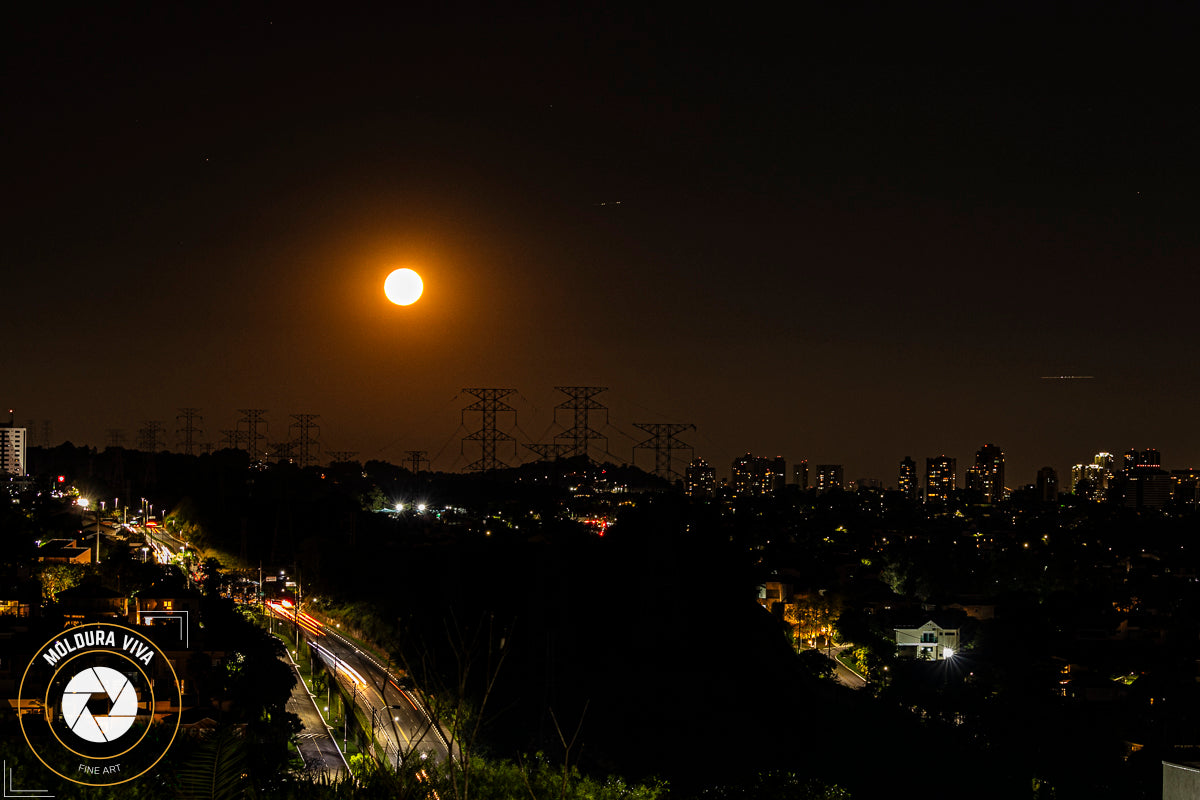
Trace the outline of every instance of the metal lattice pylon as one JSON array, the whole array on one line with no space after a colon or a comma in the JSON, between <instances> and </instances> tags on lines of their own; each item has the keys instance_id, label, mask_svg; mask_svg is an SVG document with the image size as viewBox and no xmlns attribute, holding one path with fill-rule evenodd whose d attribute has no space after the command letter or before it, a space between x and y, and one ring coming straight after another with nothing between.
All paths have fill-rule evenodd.
<instances>
[{"instance_id":1,"label":"metal lattice pylon","mask_svg":"<svg viewBox=\"0 0 1200 800\"><path fill-rule=\"evenodd\" d=\"M695 430L695 424L686 423L634 423L634 426L650 434L649 438L634 447L635 458L637 449L653 449L655 453L655 465L654 474L667 480L680 477L679 472L672 468L673 451L682 450L693 452L693 448L678 438L677 434L690 430Z\"/></svg>"},{"instance_id":2,"label":"metal lattice pylon","mask_svg":"<svg viewBox=\"0 0 1200 800\"><path fill-rule=\"evenodd\" d=\"M162 431L162 425L161 421L155 420L143 421L144 428L139 429L138 448L146 452L153 453L158 452L159 446L159 435Z\"/></svg>"},{"instance_id":3,"label":"metal lattice pylon","mask_svg":"<svg viewBox=\"0 0 1200 800\"><path fill-rule=\"evenodd\" d=\"M289 428L291 450L290 455L302 468L310 466L317 462L320 449L320 443L317 437L320 429L313 421L320 416L316 414L291 414L292 422Z\"/></svg>"},{"instance_id":4,"label":"metal lattice pylon","mask_svg":"<svg viewBox=\"0 0 1200 800\"><path fill-rule=\"evenodd\" d=\"M555 460L571 455L574 448L574 443L558 442L552 442L548 443L528 443L523 446L539 455L542 461Z\"/></svg>"},{"instance_id":5,"label":"metal lattice pylon","mask_svg":"<svg viewBox=\"0 0 1200 800\"><path fill-rule=\"evenodd\" d=\"M180 413L177 417L177 422L183 422L183 427L176 430L176 434L182 434L181 448L186 455L195 455L195 449L199 443L196 436L203 431L195 424L203 419L198 408L187 407L179 409Z\"/></svg>"},{"instance_id":6,"label":"metal lattice pylon","mask_svg":"<svg viewBox=\"0 0 1200 800\"><path fill-rule=\"evenodd\" d=\"M511 441L516 445L514 437L497 429L497 414L501 412L512 412L515 420L516 410L503 399L509 395L515 393L516 389L494 388L464 388L462 391L477 398L476 402L463 409L464 425L467 412L481 412L481 426L477 431L463 438L463 448L467 441L479 441L481 448L481 457L464 468L468 471L485 472L509 466L496 458L496 442Z\"/></svg>"},{"instance_id":7,"label":"metal lattice pylon","mask_svg":"<svg viewBox=\"0 0 1200 800\"><path fill-rule=\"evenodd\" d=\"M593 398L602 392L607 391L607 387L589 386L558 386L554 388L569 397L555 408L555 422L558 422L558 411L563 410L573 412L573 425L555 436L555 443L561 442L570 444L570 456L589 456L589 440L604 440L607 451L607 437L589 426L589 411L604 411L607 423L607 407Z\"/></svg>"},{"instance_id":8,"label":"metal lattice pylon","mask_svg":"<svg viewBox=\"0 0 1200 800\"><path fill-rule=\"evenodd\" d=\"M423 450L407 450L405 462L411 472L416 476L421 470L421 465L425 464L427 469L431 466L427 451Z\"/></svg>"},{"instance_id":9,"label":"metal lattice pylon","mask_svg":"<svg viewBox=\"0 0 1200 800\"><path fill-rule=\"evenodd\" d=\"M238 429L243 431L245 438L242 440L252 461L260 459L263 454L263 448L260 444L261 440L266 439L266 429L267 423L263 415L267 412L267 409L238 409L239 413L245 415L238 423ZM264 428L260 432L260 425Z\"/></svg>"}]
</instances>

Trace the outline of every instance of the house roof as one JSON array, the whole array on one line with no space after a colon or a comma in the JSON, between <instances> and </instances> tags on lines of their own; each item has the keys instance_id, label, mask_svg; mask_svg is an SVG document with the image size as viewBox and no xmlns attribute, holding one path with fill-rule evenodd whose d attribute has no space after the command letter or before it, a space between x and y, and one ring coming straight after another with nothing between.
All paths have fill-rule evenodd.
<instances>
[{"instance_id":1,"label":"house roof","mask_svg":"<svg viewBox=\"0 0 1200 800\"><path fill-rule=\"evenodd\" d=\"M932 623L942 630L955 630L961 627L962 619L958 615L941 612L925 615L919 618L920 621L910 620L903 621L914 624L896 624L892 627L897 630L916 630Z\"/></svg>"}]
</instances>

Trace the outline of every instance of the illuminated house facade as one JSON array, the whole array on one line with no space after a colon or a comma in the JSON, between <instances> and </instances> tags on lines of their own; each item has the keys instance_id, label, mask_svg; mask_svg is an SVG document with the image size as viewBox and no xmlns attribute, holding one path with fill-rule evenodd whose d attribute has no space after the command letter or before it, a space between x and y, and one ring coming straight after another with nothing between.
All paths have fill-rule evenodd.
<instances>
[{"instance_id":1,"label":"illuminated house facade","mask_svg":"<svg viewBox=\"0 0 1200 800\"><path fill-rule=\"evenodd\" d=\"M960 629L943 627L932 619L915 628L894 628L899 656L929 660L944 660L950 657L959 649Z\"/></svg>"}]
</instances>

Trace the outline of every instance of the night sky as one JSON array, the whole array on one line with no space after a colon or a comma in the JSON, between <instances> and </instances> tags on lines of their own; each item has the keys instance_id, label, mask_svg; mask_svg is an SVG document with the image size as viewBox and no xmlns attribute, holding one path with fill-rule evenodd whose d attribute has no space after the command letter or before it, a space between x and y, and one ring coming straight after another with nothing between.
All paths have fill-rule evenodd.
<instances>
[{"instance_id":1,"label":"night sky","mask_svg":"<svg viewBox=\"0 0 1200 800\"><path fill-rule=\"evenodd\" d=\"M845 465L846 478L875 477L894 485L899 459L948 453L964 469L985 441L1006 450L1009 487L1031 482L1044 464L1064 471L1100 450L1159 447L1166 467L1200 466L1197 342L1197 98L1190 17L1144 10L1094 17L1084 6L917 18L861 6L836 18L762 7L514 10L305 11L282 5L219 11L105 4L79 10L26 10L3 29L3 392L18 421L51 419L54 440L105 447L109 429L123 429L131 447L144 420L161 420L172 441L179 407L200 407L206 442L235 426L238 408L269 408L268 440L286 439L288 413L318 413L324 447L400 462L406 449L428 449L438 469L462 469L479 451L460 454L462 386L515 387L520 439L550 440L557 385L607 385L609 451L627 461L639 422L695 422L686 440L723 475L741 452ZM414 307L394 307L382 296L383 277L401 265L422 273L427 292ZM1095 376L1091 380L1042 381L1051 375Z\"/></svg>"}]
</instances>

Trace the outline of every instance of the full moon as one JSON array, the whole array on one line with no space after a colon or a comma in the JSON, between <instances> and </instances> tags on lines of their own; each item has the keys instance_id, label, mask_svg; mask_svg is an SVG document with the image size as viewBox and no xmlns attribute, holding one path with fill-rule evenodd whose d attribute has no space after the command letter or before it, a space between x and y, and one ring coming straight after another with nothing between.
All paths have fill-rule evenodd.
<instances>
[{"instance_id":1,"label":"full moon","mask_svg":"<svg viewBox=\"0 0 1200 800\"><path fill-rule=\"evenodd\" d=\"M414 303L421 295L423 291L423 283L421 278L414 270L403 268L391 272L386 279L384 285L384 292L388 299L395 304L405 306Z\"/></svg>"}]
</instances>

